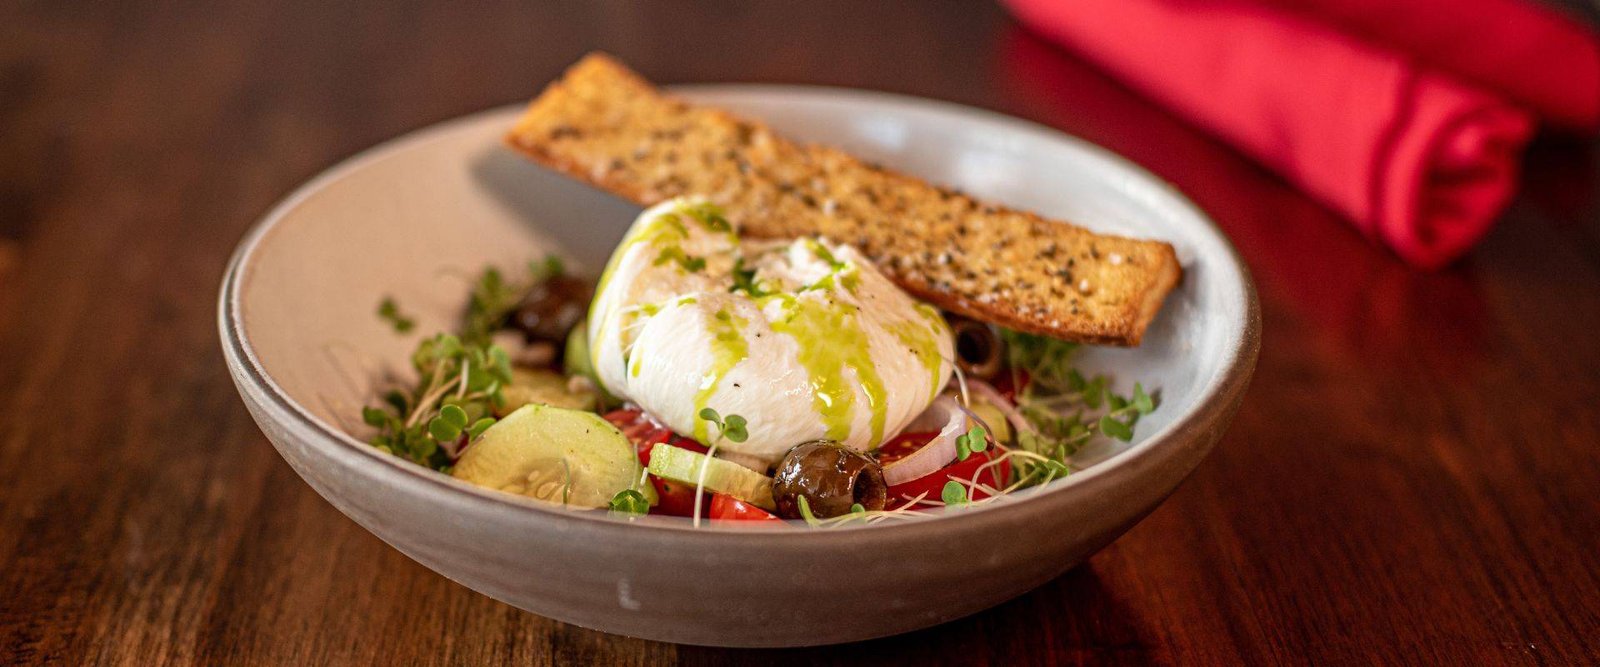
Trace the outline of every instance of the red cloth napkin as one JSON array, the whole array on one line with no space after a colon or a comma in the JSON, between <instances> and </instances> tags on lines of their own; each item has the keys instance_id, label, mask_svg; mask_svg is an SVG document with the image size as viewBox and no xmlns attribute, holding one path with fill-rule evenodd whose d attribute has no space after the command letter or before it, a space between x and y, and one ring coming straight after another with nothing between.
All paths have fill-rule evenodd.
<instances>
[{"instance_id":1,"label":"red cloth napkin","mask_svg":"<svg viewBox=\"0 0 1600 667\"><path fill-rule=\"evenodd\" d=\"M1508 201L1515 186L1519 154L1532 130L1532 116L1519 108L1390 49L1354 37L1308 17L1262 3L1233 0L1004 0L1025 24L1086 56L1130 85L1235 145L1352 220L1357 227L1415 265L1436 268L1459 256L1481 237Z\"/></svg>"},{"instance_id":2,"label":"red cloth napkin","mask_svg":"<svg viewBox=\"0 0 1600 667\"><path fill-rule=\"evenodd\" d=\"M1317 18L1350 33L1413 56L1434 67L1501 94L1561 129L1590 133L1600 130L1600 33L1534 0L1273 0L1279 7Z\"/></svg>"}]
</instances>

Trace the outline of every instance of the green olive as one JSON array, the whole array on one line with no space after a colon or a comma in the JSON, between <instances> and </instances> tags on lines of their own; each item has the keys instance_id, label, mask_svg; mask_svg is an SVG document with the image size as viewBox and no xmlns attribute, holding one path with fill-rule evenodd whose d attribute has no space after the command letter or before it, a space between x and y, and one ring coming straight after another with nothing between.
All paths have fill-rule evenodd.
<instances>
[{"instance_id":1,"label":"green olive","mask_svg":"<svg viewBox=\"0 0 1600 667\"><path fill-rule=\"evenodd\" d=\"M803 497L812 515L821 519L848 514L854 504L859 504L868 510L882 510L886 502L887 488L880 465L870 457L831 441L819 440L800 444L789 451L780 463L774 476L773 491L778 513L781 517L792 519L802 518L798 500Z\"/></svg>"}]
</instances>

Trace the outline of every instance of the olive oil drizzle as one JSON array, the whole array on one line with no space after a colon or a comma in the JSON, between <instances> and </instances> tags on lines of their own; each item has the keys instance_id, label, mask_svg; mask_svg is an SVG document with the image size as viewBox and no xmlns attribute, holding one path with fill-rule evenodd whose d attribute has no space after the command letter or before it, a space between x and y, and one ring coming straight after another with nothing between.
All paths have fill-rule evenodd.
<instances>
[{"instance_id":1,"label":"olive oil drizzle","mask_svg":"<svg viewBox=\"0 0 1600 667\"><path fill-rule=\"evenodd\" d=\"M609 258L597 282L596 296L605 294L619 264L633 247L641 243L658 250L656 265L661 264L660 256L675 249L682 255L681 245L689 238L689 230L684 221L685 216L696 221L710 232L724 234L736 244L737 235L718 210L709 204L683 201L672 210L661 213L631 228ZM590 328L589 337L590 349L594 349L598 341L603 340L609 332L602 321L599 326ZM586 320L593 320L598 299L591 301ZM624 329L637 317L637 312L623 319ZM624 364L630 362L626 345L624 351ZM637 364L630 369L633 375L638 375ZM655 312L646 312L645 317L652 316ZM605 388L611 392L619 388Z\"/></svg>"},{"instance_id":2,"label":"olive oil drizzle","mask_svg":"<svg viewBox=\"0 0 1600 667\"><path fill-rule=\"evenodd\" d=\"M887 415L886 392L884 384L870 355L868 339L859 322L859 306L835 300L832 295L817 294L801 298L791 295L775 295L768 297L782 300L783 316L772 322L773 330L794 338L798 348L797 360L808 372L813 395L813 404L822 420L827 438L842 441L850 436L857 392L845 376L845 369L853 370L870 413L871 443L881 442Z\"/></svg>"},{"instance_id":3,"label":"olive oil drizzle","mask_svg":"<svg viewBox=\"0 0 1600 667\"><path fill-rule=\"evenodd\" d=\"M706 319L707 330L711 335L711 350L713 362L711 369L703 376L695 398L694 410L697 414L706 408L725 375L748 356L748 345L741 330L749 323L745 318L732 314L725 305ZM708 442L707 420L695 419L693 436L700 442Z\"/></svg>"},{"instance_id":4,"label":"olive oil drizzle","mask_svg":"<svg viewBox=\"0 0 1600 667\"><path fill-rule=\"evenodd\" d=\"M904 319L892 323L887 327L896 337L900 344L908 348L919 360L929 375L929 401L935 398L942 387L940 381L944 367L944 360L939 351L938 345L939 337L948 334L948 326L938 312L930 306L918 303L916 308L926 322L921 322L911 319Z\"/></svg>"},{"instance_id":5,"label":"olive oil drizzle","mask_svg":"<svg viewBox=\"0 0 1600 667\"><path fill-rule=\"evenodd\" d=\"M858 400L865 400L873 446L882 441L887 421L887 390L873 358L857 300L861 286L860 265L838 259L824 244L808 238L805 246L832 271L809 285L788 288L793 291L752 295L754 303L771 317L771 330L789 337L797 343L796 360L808 375L813 404L828 439L844 441L851 435ZM634 227L612 255L599 280L596 294L605 294L618 266L634 245L643 243L658 253L654 266L662 265L661 257L690 238L690 220L712 233L726 234L737 248L738 236L716 208L702 203L683 203ZM705 314L713 364L703 375L694 400L696 412L708 406L727 374L750 354L744 331L750 321L734 314L726 307ZM917 309L922 318L897 318L885 327L898 343L914 353L929 375L930 397L937 393L944 360L939 352L939 338L950 330L937 311L921 303ZM655 316L662 304L640 306L626 320ZM637 377L643 360L631 359L624 350L625 371ZM706 422L697 420L693 437L704 442L708 436ZM607 332L591 329L591 340L600 340ZM766 307L775 301L780 305L776 312ZM691 297L679 303L693 303Z\"/></svg>"}]
</instances>

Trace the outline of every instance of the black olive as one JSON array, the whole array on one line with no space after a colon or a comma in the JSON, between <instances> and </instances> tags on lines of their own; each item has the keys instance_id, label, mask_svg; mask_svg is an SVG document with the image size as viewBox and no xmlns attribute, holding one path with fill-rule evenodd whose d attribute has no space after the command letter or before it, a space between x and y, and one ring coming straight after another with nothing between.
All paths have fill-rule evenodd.
<instances>
[{"instance_id":1,"label":"black olive","mask_svg":"<svg viewBox=\"0 0 1600 667\"><path fill-rule=\"evenodd\" d=\"M547 342L559 348L564 345L569 332L584 316L592 295L592 288L587 282L564 275L557 275L540 282L529 291L509 316L508 326L523 333L528 342Z\"/></svg>"},{"instance_id":2,"label":"black olive","mask_svg":"<svg viewBox=\"0 0 1600 667\"><path fill-rule=\"evenodd\" d=\"M886 502L887 488L880 465L872 458L831 441L819 440L800 444L789 451L780 463L774 476L773 493L779 516L790 519L802 518L798 499L804 497L812 515L821 519L848 514L853 505L858 503L868 510L882 510Z\"/></svg>"},{"instance_id":3,"label":"black olive","mask_svg":"<svg viewBox=\"0 0 1600 667\"><path fill-rule=\"evenodd\" d=\"M990 325L963 317L952 315L947 316L955 337L957 363L966 375L982 379L991 379L999 373L1004 355L1004 342Z\"/></svg>"}]
</instances>

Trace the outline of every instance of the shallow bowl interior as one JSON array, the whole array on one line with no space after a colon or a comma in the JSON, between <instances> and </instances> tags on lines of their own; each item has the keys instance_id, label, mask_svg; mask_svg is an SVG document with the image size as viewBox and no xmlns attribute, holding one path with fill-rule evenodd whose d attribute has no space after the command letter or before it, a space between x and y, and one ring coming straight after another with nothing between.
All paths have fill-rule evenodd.
<instances>
[{"instance_id":1,"label":"shallow bowl interior","mask_svg":"<svg viewBox=\"0 0 1600 667\"><path fill-rule=\"evenodd\" d=\"M360 442L367 434L358 413L386 380L409 373L406 360L418 337L452 326L470 281L485 264L511 269L554 252L580 271L600 266L639 209L523 160L498 142L518 108L496 109L428 129L360 154L303 187L272 212L241 245L224 287L221 316L225 351L247 405L291 465L336 506L414 558L479 590L538 612L602 629L677 641L742 645L784 645L848 640L910 629L989 606L1053 576L1131 525L1172 489L1218 438L1253 368L1258 325L1251 282L1225 239L1199 211L1163 183L1104 150L1043 128L980 110L873 93L774 86L704 86L680 90L690 97L762 119L795 138L837 145L868 159L990 199L1105 231L1167 240L1174 245L1187 273L1138 349L1087 348L1083 366L1112 373L1124 392L1137 380L1160 390L1160 408L1139 423L1132 442L1091 448L1080 455L1086 468L1066 481L978 509L906 524L839 531L766 531L726 526L692 533L684 520L653 517L629 525L596 512L571 512L475 488L380 454ZM620 563L615 572L573 577L566 585L520 583L515 568L552 568L550 560L586 557L572 550L506 555L520 534L531 540L583 534L604 543L585 546L596 554L639 549L748 549L767 562L747 566L746 577L773 577L802 570L779 563L874 541L908 547L966 530L976 535L1050 512L1049 505L1097 515L1069 532L998 550L996 558L1046 554L1058 560L991 586L995 592L938 611L829 634L705 629L717 612L686 602L658 605L660 613L692 616L679 622L640 613L641 597L671 596L680 586ZM397 335L374 315L384 296L393 296L419 323L412 335ZM387 497L460 513L441 527L406 522L401 502L379 503ZM479 562L463 563L475 549L435 552L447 535L476 542ZM583 585L607 590L604 601L584 598ZM634 613L626 622L607 621L607 609ZM795 583L821 597L839 592ZM930 564L921 576L938 579L940 568Z\"/></svg>"}]
</instances>

